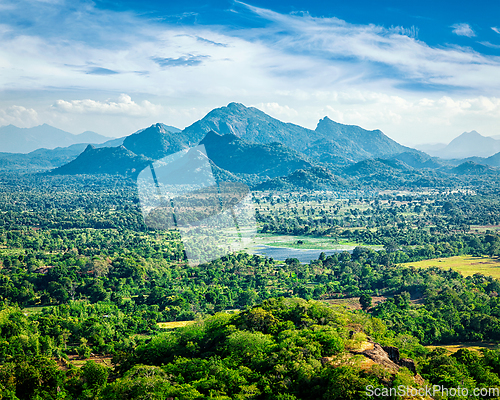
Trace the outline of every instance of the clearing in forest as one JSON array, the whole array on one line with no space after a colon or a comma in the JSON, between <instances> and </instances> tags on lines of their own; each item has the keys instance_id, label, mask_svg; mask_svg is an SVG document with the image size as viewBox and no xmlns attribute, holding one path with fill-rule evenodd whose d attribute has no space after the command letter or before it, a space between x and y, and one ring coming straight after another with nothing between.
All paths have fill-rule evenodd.
<instances>
[{"instance_id":1,"label":"clearing in forest","mask_svg":"<svg viewBox=\"0 0 500 400\"><path fill-rule=\"evenodd\" d=\"M451 269L461 273L463 276L471 276L478 273L500 279L500 259L484 256L480 257L466 256L456 256L452 257L432 259L405 263L401 265L412 266L419 268L436 267L443 269Z\"/></svg>"},{"instance_id":2,"label":"clearing in forest","mask_svg":"<svg viewBox=\"0 0 500 400\"><path fill-rule=\"evenodd\" d=\"M174 321L172 322L158 322L157 324L160 328L165 329L175 329L177 328L186 326L196 321Z\"/></svg>"},{"instance_id":3,"label":"clearing in forest","mask_svg":"<svg viewBox=\"0 0 500 400\"><path fill-rule=\"evenodd\" d=\"M479 351L484 348L495 350L499 350L499 344L494 342L490 342L484 341L483 342L479 341L480 342L469 342L455 343L447 345L433 346L425 346L427 349L432 350L439 347L444 348L450 353L454 353L460 349L465 348L469 350Z\"/></svg>"}]
</instances>

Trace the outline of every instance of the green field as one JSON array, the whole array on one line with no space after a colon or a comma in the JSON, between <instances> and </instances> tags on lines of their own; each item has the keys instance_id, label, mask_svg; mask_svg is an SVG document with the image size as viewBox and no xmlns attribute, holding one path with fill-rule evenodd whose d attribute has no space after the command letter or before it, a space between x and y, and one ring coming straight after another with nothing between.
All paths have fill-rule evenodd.
<instances>
[{"instance_id":1,"label":"green field","mask_svg":"<svg viewBox=\"0 0 500 400\"><path fill-rule=\"evenodd\" d=\"M500 259L483 256L484 257L460 256L453 256L455 257L433 259L406 263L401 265L412 266L419 268L423 268L436 266L442 269L451 269L461 273L463 276L471 276L478 273L500 279Z\"/></svg>"}]
</instances>

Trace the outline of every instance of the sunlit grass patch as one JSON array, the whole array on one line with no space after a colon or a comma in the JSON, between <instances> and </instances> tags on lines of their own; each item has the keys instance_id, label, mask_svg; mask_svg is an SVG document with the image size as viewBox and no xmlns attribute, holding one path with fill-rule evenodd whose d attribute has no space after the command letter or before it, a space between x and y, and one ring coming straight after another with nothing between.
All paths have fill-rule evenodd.
<instances>
[{"instance_id":1,"label":"sunlit grass patch","mask_svg":"<svg viewBox=\"0 0 500 400\"><path fill-rule=\"evenodd\" d=\"M454 353L460 349L465 348L469 350L479 351L484 348L490 349L492 350L496 350L500 349L499 343L493 342L464 342L460 343L455 343L447 345L435 346L425 346L428 350L433 350L438 347L446 349L450 353Z\"/></svg>"},{"instance_id":2,"label":"sunlit grass patch","mask_svg":"<svg viewBox=\"0 0 500 400\"><path fill-rule=\"evenodd\" d=\"M408 262L401 265L412 266L419 268L438 267L442 269L451 269L461 273L463 276L471 276L478 273L500 279L500 259L488 257L454 256L454 257L425 260L414 262Z\"/></svg>"},{"instance_id":3,"label":"sunlit grass patch","mask_svg":"<svg viewBox=\"0 0 500 400\"><path fill-rule=\"evenodd\" d=\"M158 322L157 324L160 328L165 329L174 329L186 326L194 322L195 321L174 321L172 322Z\"/></svg>"}]
</instances>

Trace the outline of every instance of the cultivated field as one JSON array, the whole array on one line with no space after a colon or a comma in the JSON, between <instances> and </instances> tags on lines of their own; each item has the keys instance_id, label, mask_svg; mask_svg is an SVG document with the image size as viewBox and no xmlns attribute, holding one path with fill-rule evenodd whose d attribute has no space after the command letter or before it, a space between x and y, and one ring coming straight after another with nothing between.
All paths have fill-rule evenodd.
<instances>
[{"instance_id":1,"label":"cultivated field","mask_svg":"<svg viewBox=\"0 0 500 400\"><path fill-rule=\"evenodd\" d=\"M430 350L440 347L441 348L445 348L448 352L453 353L457 351L462 348L467 348L468 350L472 350L479 351L484 348L494 350L498 350L500 347L499 343L491 342L468 342L464 343L456 343L448 345L434 346L424 346Z\"/></svg>"},{"instance_id":2,"label":"cultivated field","mask_svg":"<svg viewBox=\"0 0 500 400\"><path fill-rule=\"evenodd\" d=\"M158 326L163 329L175 329L181 327L187 326L187 325L192 323L195 321L174 321L172 322L161 322L157 323Z\"/></svg>"},{"instance_id":3,"label":"cultivated field","mask_svg":"<svg viewBox=\"0 0 500 400\"><path fill-rule=\"evenodd\" d=\"M436 266L442 269L451 269L461 273L463 276L471 276L478 273L500 279L500 259L483 256L484 257L460 256L455 256L455 257L432 259L406 263L401 265L413 266L419 268L423 268Z\"/></svg>"}]
</instances>

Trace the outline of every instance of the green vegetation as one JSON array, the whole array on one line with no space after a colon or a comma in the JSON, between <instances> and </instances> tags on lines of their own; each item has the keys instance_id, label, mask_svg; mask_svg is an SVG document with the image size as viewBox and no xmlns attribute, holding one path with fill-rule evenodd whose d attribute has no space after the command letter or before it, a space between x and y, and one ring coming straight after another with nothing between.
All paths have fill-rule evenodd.
<instances>
[{"instance_id":1,"label":"green vegetation","mask_svg":"<svg viewBox=\"0 0 500 400\"><path fill-rule=\"evenodd\" d=\"M243 253L230 254L206 264L188 265L178 232L148 229L143 223L133 182L117 177L6 175L1 177L0 225L0 398L11 399L262 399L366 399L365 387L394 388L401 384L419 388L431 383L454 388L457 381L468 388L499 387L500 354L495 346L478 351L462 348L451 354L439 346L481 342L494 343L500 340L500 283L492 272L500 254L500 238L495 229L478 230L469 226L498 225L498 200L479 187L474 190L366 193L254 193L261 240L270 244L322 249L334 243L354 248L302 264L294 257L281 261ZM388 365L367 358L366 351L376 349L377 344L399 348L399 358L411 358L413 363ZM488 262L487 269L479 270L475 262Z\"/></svg>"}]
</instances>

